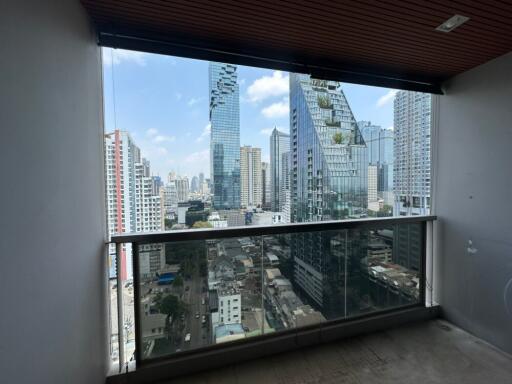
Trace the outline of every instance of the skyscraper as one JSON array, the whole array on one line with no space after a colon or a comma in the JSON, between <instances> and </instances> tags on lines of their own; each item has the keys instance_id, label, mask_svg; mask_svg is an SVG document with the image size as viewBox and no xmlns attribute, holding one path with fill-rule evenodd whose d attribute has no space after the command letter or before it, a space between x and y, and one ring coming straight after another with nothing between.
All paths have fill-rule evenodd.
<instances>
[{"instance_id":1,"label":"skyscraper","mask_svg":"<svg viewBox=\"0 0 512 384\"><path fill-rule=\"evenodd\" d=\"M150 167L150 162L143 158L136 157L134 165L135 169L134 187L135 189L134 197L135 203L135 228L131 231L138 232L150 232L157 231L162 229L162 219L161 221L162 210L161 199L159 194L159 190L153 193L153 184L154 180L151 176ZM140 151L138 153L140 157Z\"/></svg>"},{"instance_id":2,"label":"skyscraper","mask_svg":"<svg viewBox=\"0 0 512 384\"><path fill-rule=\"evenodd\" d=\"M140 150L127 132L117 130L112 133L105 135L105 158L107 189L106 197L108 213L107 217L109 234L127 232L156 231L162 229L162 205L159 193L154 193L154 180L150 175L150 163L141 157ZM131 249L129 244L122 246L121 255L121 273L123 281L131 276ZM115 276L115 248L113 244L109 249L109 255L111 259L111 276ZM143 257L145 248L141 248L141 257Z\"/></svg>"},{"instance_id":3,"label":"skyscraper","mask_svg":"<svg viewBox=\"0 0 512 384\"><path fill-rule=\"evenodd\" d=\"M379 211L378 192L378 165L368 165L368 209L372 211Z\"/></svg>"},{"instance_id":4,"label":"skyscraper","mask_svg":"<svg viewBox=\"0 0 512 384\"><path fill-rule=\"evenodd\" d=\"M402 215L417 215L428 214L430 210L430 136L431 114L431 95L417 92L399 91L395 97L394 106L394 158L393 187L395 198L394 213Z\"/></svg>"},{"instance_id":5,"label":"skyscraper","mask_svg":"<svg viewBox=\"0 0 512 384\"><path fill-rule=\"evenodd\" d=\"M271 210L271 199L270 194L271 196L270 175L270 168L269 163L265 162L261 162L262 178L262 209L267 210Z\"/></svg>"},{"instance_id":6,"label":"skyscraper","mask_svg":"<svg viewBox=\"0 0 512 384\"><path fill-rule=\"evenodd\" d=\"M296 222L365 217L367 206L367 171L368 161L367 148L339 82L311 79L308 75L290 74L291 89L290 106L292 135L291 160L292 221Z\"/></svg>"},{"instance_id":7,"label":"skyscraper","mask_svg":"<svg viewBox=\"0 0 512 384\"><path fill-rule=\"evenodd\" d=\"M199 179L197 176L193 176L191 180L190 189L191 192L194 193L199 192L199 188L200 184L199 183Z\"/></svg>"},{"instance_id":8,"label":"skyscraper","mask_svg":"<svg viewBox=\"0 0 512 384\"><path fill-rule=\"evenodd\" d=\"M213 180L213 207L217 209L240 209L240 146L239 87L237 81L237 65L209 62L209 84L211 139L210 143L211 169L211 176Z\"/></svg>"},{"instance_id":9,"label":"skyscraper","mask_svg":"<svg viewBox=\"0 0 512 384\"><path fill-rule=\"evenodd\" d=\"M174 171L172 171L168 173L168 182L174 182L177 176L176 172Z\"/></svg>"},{"instance_id":10,"label":"skyscraper","mask_svg":"<svg viewBox=\"0 0 512 384\"><path fill-rule=\"evenodd\" d=\"M176 212L177 212L178 202L178 198L176 186L176 183L173 181L168 183L162 188L162 192L164 211L165 218L169 219L173 219Z\"/></svg>"},{"instance_id":11,"label":"skyscraper","mask_svg":"<svg viewBox=\"0 0 512 384\"><path fill-rule=\"evenodd\" d=\"M280 193L280 197L279 199L281 207L280 212L283 212L282 221L284 223L291 223L291 204L290 173L290 152L284 152L281 157L281 168Z\"/></svg>"},{"instance_id":12,"label":"skyscraper","mask_svg":"<svg viewBox=\"0 0 512 384\"><path fill-rule=\"evenodd\" d=\"M368 159L369 165L373 165L377 166L377 190L379 198L384 199L384 204L393 205L393 164L394 158L393 151L394 133L392 129L384 129L380 126L372 124L370 121L359 121L358 125L364 140L368 148Z\"/></svg>"},{"instance_id":13,"label":"skyscraper","mask_svg":"<svg viewBox=\"0 0 512 384\"><path fill-rule=\"evenodd\" d=\"M163 183L160 176L151 176L152 178L152 194L154 195L158 195L161 187L163 186Z\"/></svg>"},{"instance_id":14,"label":"skyscraper","mask_svg":"<svg viewBox=\"0 0 512 384\"><path fill-rule=\"evenodd\" d=\"M175 180L176 187L178 199L178 202L187 202L189 199L189 181L187 176L178 176Z\"/></svg>"},{"instance_id":15,"label":"skyscraper","mask_svg":"<svg viewBox=\"0 0 512 384\"><path fill-rule=\"evenodd\" d=\"M367 149L349 105L339 82L312 79L309 75L290 74L290 98L291 152L290 157L292 222L305 222L365 217L367 210L367 181L368 159ZM291 235L291 253L294 259L294 282L321 311L327 317L341 316L357 312L356 277L360 263L353 259L348 260L346 252L340 253L340 246L344 241L337 232L312 232ZM338 272L343 269L352 271L348 282L345 274ZM345 293L352 291L349 302L344 301ZM361 241L357 244L351 245L350 249L356 249Z\"/></svg>"},{"instance_id":16,"label":"skyscraper","mask_svg":"<svg viewBox=\"0 0 512 384\"><path fill-rule=\"evenodd\" d=\"M262 191L261 160L261 148L254 148L250 146L244 146L240 148L240 159L241 181L241 203L242 207L257 207L262 205Z\"/></svg>"},{"instance_id":17,"label":"skyscraper","mask_svg":"<svg viewBox=\"0 0 512 384\"><path fill-rule=\"evenodd\" d=\"M271 207L272 211L282 211L282 204L280 200L282 177L282 169L281 162L283 153L290 151L290 135L280 131L274 128L270 137L270 173L271 195Z\"/></svg>"}]
</instances>

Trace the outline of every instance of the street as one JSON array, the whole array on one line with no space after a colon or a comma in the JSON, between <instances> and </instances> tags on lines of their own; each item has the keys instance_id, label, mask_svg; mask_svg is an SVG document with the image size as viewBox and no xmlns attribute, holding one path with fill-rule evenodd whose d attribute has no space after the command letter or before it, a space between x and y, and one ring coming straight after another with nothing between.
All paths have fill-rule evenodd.
<instances>
[{"instance_id":1,"label":"street","mask_svg":"<svg viewBox=\"0 0 512 384\"><path fill-rule=\"evenodd\" d=\"M205 278L200 276L197 269L191 278L184 280L184 287L182 299L186 306L187 310L185 314L184 321L177 320L178 326L174 327L173 333L174 347L172 352L181 351L198 348L210 344L209 330L210 326L207 304L207 293L202 290L207 284ZM190 341L185 341L186 334L190 334ZM202 323L203 316L206 316L205 324ZM201 304L204 298L205 305Z\"/></svg>"}]
</instances>

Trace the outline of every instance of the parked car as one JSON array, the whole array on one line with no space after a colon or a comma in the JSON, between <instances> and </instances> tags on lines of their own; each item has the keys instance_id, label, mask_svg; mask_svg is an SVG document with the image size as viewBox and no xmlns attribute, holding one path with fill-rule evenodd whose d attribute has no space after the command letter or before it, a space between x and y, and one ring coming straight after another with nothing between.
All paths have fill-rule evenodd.
<instances>
[{"instance_id":1,"label":"parked car","mask_svg":"<svg viewBox=\"0 0 512 384\"><path fill-rule=\"evenodd\" d=\"M187 333L184 340L186 341L184 342L190 342L191 338L191 337L190 333Z\"/></svg>"},{"instance_id":2,"label":"parked car","mask_svg":"<svg viewBox=\"0 0 512 384\"><path fill-rule=\"evenodd\" d=\"M199 312L196 312L195 317L197 319L199 319L200 315Z\"/></svg>"}]
</instances>

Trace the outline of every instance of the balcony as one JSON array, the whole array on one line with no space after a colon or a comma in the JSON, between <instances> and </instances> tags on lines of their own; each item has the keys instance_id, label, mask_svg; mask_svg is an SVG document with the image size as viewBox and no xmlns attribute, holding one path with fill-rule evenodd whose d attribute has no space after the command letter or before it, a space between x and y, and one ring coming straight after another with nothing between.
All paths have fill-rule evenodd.
<instances>
[{"instance_id":1,"label":"balcony","mask_svg":"<svg viewBox=\"0 0 512 384\"><path fill-rule=\"evenodd\" d=\"M250 2L165 1L29 0L2 2L0 58L1 195L0 286L2 309L0 319L0 372L3 383L80 384L178 382L308 383L379 382L408 383L511 383L512 371L512 242L511 166L512 12L511 2L493 0L444 2L396 1ZM379 110L379 104L391 101L379 87L432 93L432 129L429 137L431 168L428 184L432 198L428 205L435 216L302 224L261 228L108 236L105 171L106 167L104 131L106 120L121 129L130 124L151 127L138 119L117 119L104 115L103 90L111 85L103 79L102 48L138 51L126 58L133 66L143 66L140 54L153 53L299 73L350 84L375 86L375 98L366 110ZM216 295L190 287L184 301L189 307L192 296L199 311L188 308L172 318L161 308L173 306L173 299L156 298L148 288L171 289L172 276L159 273L158 256L167 243L181 250L186 242L200 251L208 273L216 252L228 241L250 249L251 260L232 270L236 283L251 275L253 304L237 306L234 296L217 305L218 314L227 316L214 340L211 324ZM133 252L134 285L108 280L107 251L111 248ZM396 259L397 239L393 236L386 248L365 240L406 228L418 228L419 237L409 237L407 257ZM435 29L454 13L470 19L449 33ZM300 142L301 108L291 109L292 135ZM279 247L298 254L287 270L275 241ZM175 345L173 327L184 323L193 325ZM167 104L175 91L162 78L162 98ZM302 163L294 161L294 186L302 182ZM412 117L410 108L397 109L396 121ZM255 115L274 102L267 98L259 102ZM183 279L183 291L196 277L193 267L190 280ZM137 154L131 151L122 163L124 167ZM302 204L301 195L293 192L294 204ZM402 157L394 165L412 164ZM275 126L271 119L259 128ZM136 77L132 80L146 84L146 78ZM206 108L213 104L202 94ZM167 340L162 349L155 340ZM231 288L247 291L248 285ZM281 93L274 101L285 102ZM396 147L405 150L405 140ZM122 197L111 202L129 202ZM129 182L124 191L136 187Z\"/></svg>"},{"instance_id":2,"label":"balcony","mask_svg":"<svg viewBox=\"0 0 512 384\"><path fill-rule=\"evenodd\" d=\"M121 266L121 253L131 249L133 264L133 303L123 303L126 287L118 272L117 288L111 290L117 297L117 330L126 328L124 312L133 313L134 331L115 333L111 336L113 354L118 360L118 370L123 374L109 378L113 383L125 375L137 379L141 373L158 363L168 367L161 379L194 371L198 366L208 367L241 361L259 355L286 351L326 342L395 324L434 318L439 314L433 302L431 249L428 245L432 238L433 216L355 220L217 229L187 230L153 233L119 234L111 238L116 247L116 265Z\"/></svg>"}]
</instances>

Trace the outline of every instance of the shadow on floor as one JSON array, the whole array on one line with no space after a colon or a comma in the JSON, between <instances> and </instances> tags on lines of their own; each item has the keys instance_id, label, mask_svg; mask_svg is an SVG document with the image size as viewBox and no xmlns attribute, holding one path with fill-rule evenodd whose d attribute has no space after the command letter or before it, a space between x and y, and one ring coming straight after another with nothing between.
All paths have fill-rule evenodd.
<instances>
[{"instance_id":1,"label":"shadow on floor","mask_svg":"<svg viewBox=\"0 0 512 384\"><path fill-rule=\"evenodd\" d=\"M416 384L431 383L442 384L446 383L461 384L487 383L492 384L512 384L512 357L494 348L488 344L443 320L434 320L353 338L263 358L218 369L177 378L164 384L203 384L324 384L385 383L395 384L410 383Z\"/></svg>"}]
</instances>

